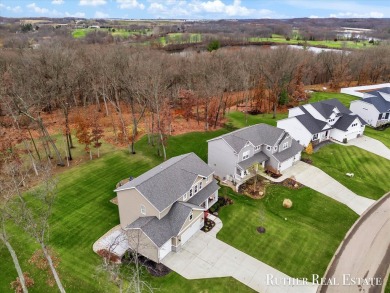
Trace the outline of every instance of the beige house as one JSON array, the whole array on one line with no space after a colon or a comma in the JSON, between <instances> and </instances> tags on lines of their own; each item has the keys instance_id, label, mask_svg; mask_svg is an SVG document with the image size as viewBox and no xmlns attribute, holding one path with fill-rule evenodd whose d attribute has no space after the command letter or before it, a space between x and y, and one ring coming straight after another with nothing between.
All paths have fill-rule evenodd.
<instances>
[{"instance_id":1,"label":"beige house","mask_svg":"<svg viewBox=\"0 0 390 293\"><path fill-rule=\"evenodd\" d=\"M130 247L146 257L158 263L171 251L177 251L198 231L204 226L204 211L208 210L218 199L218 191L219 187L213 177L213 171L209 166L193 153L175 157L159 165L115 190L117 194L121 227L127 232Z\"/></svg>"}]
</instances>

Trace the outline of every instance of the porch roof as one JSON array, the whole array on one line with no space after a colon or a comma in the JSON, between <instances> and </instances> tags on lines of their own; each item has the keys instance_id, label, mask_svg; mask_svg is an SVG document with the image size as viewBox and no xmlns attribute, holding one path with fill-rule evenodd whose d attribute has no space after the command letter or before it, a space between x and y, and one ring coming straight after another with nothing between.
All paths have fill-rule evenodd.
<instances>
[{"instance_id":1,"label":"porch roof","mask_svg":"<svg viewBox=\"0 0 390 293\"><path fill-rule=\"evenodd\" d=\"M269 157L262 152L258 152L260 153L257 153L253 156L237 164L242 170L245 170L251 166L256 163L261 163L269 159Z\"/></svg>"},{"instance_id":2,"label":"porch roof","mask_svg":"<svg viewBox=\"0 0 390 293\"><path fill-rule=\"evenodd\" d=\"M205 201L216 191L220 188L217 183L216 180L214 180L206 186L190 199L187 202L195 205L200 205Z\"/></svg>"}]
</instances>

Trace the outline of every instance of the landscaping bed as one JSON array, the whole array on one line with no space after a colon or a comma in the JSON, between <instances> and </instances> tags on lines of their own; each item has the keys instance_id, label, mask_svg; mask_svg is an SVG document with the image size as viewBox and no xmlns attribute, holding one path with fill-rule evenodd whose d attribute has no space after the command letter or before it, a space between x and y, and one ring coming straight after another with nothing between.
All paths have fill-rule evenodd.
<instances>
[{"instance_id":1,"label":"landscaping bed","mask_svg":"<svg viewBox=\"0 0 390 293\"><path fill-rule=\"evenodd\" d=\"M201 229L202 231L207 232L211 231L214 226L215 226L215 222L210 219L206 218L205 220L205 224L204 225Z\"/></svg>"},{"instance_id":2,"label":"landscaping bed","mask_svg":"<svg viewBox=\"0 0 390 293\"><path fill-rule=\"evenodd\" d=\"M208 210L213 214L218 213L219 209L224 206L228 205L232 205L233 204L233 200L232 199L228 197L221 196L217 199L219 200Z\"/></svg>"},{"instance_id":3,"label":"landscaping bed","mask_svg":"<svg viewBox=\"0 0 390 293\"><path fill-rule=\"evenodd\" d=\"M270 181L259 175L254 176L256 177L251 178L241 185L240 185L239 189L239 193L244 194L252 198L256 199L260 199L264 197L266 193L266 188L270 183Z\"/></svg>"},{"instance_id":4,"label":"landscaping bed","mask_svg":"<svg viewBox=\"0 0 390 293\"><path fill-rule=\"evenodd\" d=\"M296 181L294 177L289 177L291 178L288 178L279 183L276 183L284 186L290 189L299 189L303 187L304 186L300 183Z\"/></svg>"}]
</instances>

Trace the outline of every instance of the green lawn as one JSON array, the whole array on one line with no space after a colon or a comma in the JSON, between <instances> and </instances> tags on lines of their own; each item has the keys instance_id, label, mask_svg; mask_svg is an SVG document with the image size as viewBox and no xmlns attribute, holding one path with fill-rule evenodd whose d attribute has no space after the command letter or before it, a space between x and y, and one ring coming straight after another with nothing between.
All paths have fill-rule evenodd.
<instances>
[{"instance_id":1,"label":"green lawn","mask_svg":"<svg viewBox=\"0 0 390 293\"><path fill-rule=\"evenodd\" d=\"M271 125L276 126L277 120L283 119L287 117L287 113L278 114L277 113L276 118L272 118L274 114L264 114L252 115L248 114L247 117L247 122L246 124L245 113L240 112L236 111L238 112L231 112L227 115L228 121L227 125L231 128L240 128L260 123L270 124Z\"/></svg>"},{"instance_id":2,"label":"green lawn","mask_svg":"<svg viewBox=\"0 0 390 293\"><path fill-rule=\"evenodd\" d=\"M102 28L97 30L103 31L110 32L112 36L123 37L125 38L130 36L133 35L139 35L145 33L146 33L147 35L148 31L131 31L124 29L115 29L115 31L109 31L109 30L105 28ZM79 29L74 29L72 33L72 36L75 38L84 38L87 34L87 33L95 31L97 29L81 28Z\"/></svg>"},{"instance_id":3,"label":"green lawn","mask_svg":"<svg viewBox=\"0 0 390 293\"><path fill-rule=\"evenodd\" d=\"M189 37L188 39L182 38L185 34L181 33L170 33L165 36L159 37L159 43L163 46L169 45L172 44L193 43L198 43L202 42L202 35L199 33L193 33L187 34Z\"/></svg>"},{"instance_id":4,"label":"green lawn","mask_svg":"<svg viewBox=\"0 0 390 293\"><path fill-rule=\"evenodd\" d=\"M342 104L348 108L349 108L351 101L359 99L360 98L351 95L339 93L323 92L312 92L310 98L308 102L313 103L325 100L337 98Z\"/></svg>"},{"instance_id":5,"label":"green lawn","mask_svg":"<svg viewBox=\"0 0 390 293\"><path fill-rule=\"evenodd\" d=\"M347 231L358 217L352 210L334 200L322 195L311 189L305 187L294 191L280 185L270 185L267 189L267 196L261 200L256 200L240 195L225 187L220 190L220 195L226 194L234 200L234 204L223 208L219 214L223 224L223 229L218 233L217 237L227 243L293 277L303 277L310 278L312 274L323 275L333 255ZM260 224L259 217L261 206L265 212L265 220L263 225L266 229L266 234L260 234L255 230ZM284 198L292 199L293 205L292 209L286 209L281 206Z\"/></svg>"},{"instance_id":6,"label":"green lawn","mask_svg":"<svg viewBox=\"0 0 390 293\"><path fill-rule=\"evenodd\" d=\"M389 127L385 130L377 130L370 127L366 126L364 134L375 139L379 140L383 143L389 148L390 148L390 127Z\"/></svg>"},{"instance_id":7,"label":"green lawn","mask_svg":"<svg viewBox=\"0 0 390 293\"><path fill-rule=\"evenodd\" d=\"M313 160L313 164L356 193L362 196L374 199L378 199L390 190L390 182L388 173L384 171L390 169L390 161L374 154L353 146L345 146L337 144L333 144L321 148L318 152L311 155L304 154L305 157L309 157ZM354 173L354 177L352 178L345 175L347 173Z\"/></svg>"}]
</instances>

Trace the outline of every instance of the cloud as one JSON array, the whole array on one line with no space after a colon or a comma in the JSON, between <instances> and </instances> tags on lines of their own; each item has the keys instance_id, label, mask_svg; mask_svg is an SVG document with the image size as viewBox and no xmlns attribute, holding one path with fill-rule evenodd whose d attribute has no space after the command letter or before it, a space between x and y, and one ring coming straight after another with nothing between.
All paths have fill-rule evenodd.
<instances>
[{"instance_id":1,"label":"cloud","mask_svg":"<svg viewBox=\"0 0 390 293\"><path fill-rule=\"evenodd\" d=\"M22 11L22 8L20 6L16 6L12 7L13 6L7 6L1 3L0 4L0 8L4 8L8 11L15 13L18 13Z\"/></svg>"},{"instance_id":2,"label":"cloud","mask_svg":"<svg viewBox=\"0 0 390 293\"><path fill-rule=\"evenodd\" d=\"M80 0L79 5L82 6L96 6L105 5L107 3L106 0Z\"/></svg>"},{"instance_id":3,"label":"cloud","mask_svg":"<svg viewBox=\"0 0 390 293\"><path fill-rule=\"evenodd\" d=\"M142 9L142 11L145 7L145 5L141 3L140 3L136 0L116 0L116 2L120 5L118 5L120 9L130 9L135 8Z\"/></svg>"},{"instance_id":4,"label":"cloud","mask_svg":"<svg viewBox=\"0 0 390 293\"><path fill-rule=\"evenodd\" d=\"M189 1L179 0L168 0L164 1L160 0L149 0L151 3L148 8L148 12L160 16L176 18L178 17L207 18L207 16L223 18L234 17L253 17L257 18L262 17L270 17L273 13L272 11L265 9L253 9L242 5L241 0L235 0L230 4L225 4L225 2L221 0L210 0L206 1L194 0Z\"/></svg>"},{"instance_id":5,"label":"cloud","mask_svg":"<svg viewBox=\"0 0 390 293\"><path fill-rule=\"evenodd\" d=\"M320 17L316 15L315 15L310 15L309 18L314 19L316 19Z\"/></svg>"},{"instance_id":6,"label":"cloud","mask_svg":"<svg viewBox=\"0 0 390 293\"><path fill-rule=\"evenodd\" d=\"M39 14L45 14L49 13L49 9L45 8L38 7L35 3L30 3L32 4L28 4L27 7L28 8Z\"/></svg>"},{"instance_id":7,"label":"cloud","mask_svg":"<svg viewBox=\"0 0 390 293\"><path fill-rule=\"evenodd\" d=\"M82 18L86 17L85 16L85 13L83 12L79 12L71 13L65 12L64 16L65 15L67 17Z\"/></svg>"},{"instance_id":8,"label":"cloud","mask_svg":"<svg viewBox=\"0 0 390 293\"><path fill-rule=\"evenodd\" d=\"M341 12L334 14L330 14L330 17L337 18L383 18L384 16L384 14L380 12L372 11L374 12L362 13L364 14L349 12Z\"/></svg>"},{"instance_id":9,"label":"cloud","mask_svg":"<svg viewBox=\"0 0 390 293\"><path fill-rule=\"evenodd\" d=\"M64 3L64 0L53 0L51 3L55 5L60 5Z\"/></svg>"},{"instance_id":10,"label":"cloud","mask_svg":"<svg viewBox=\"0 0 390 293\"><path fill-rule=\"evenodd\" d=\"M105 13L100 11L96 11L94 17L97 18L108 18L109 16L109 15Z\"/></svg>"}]
</instances>

